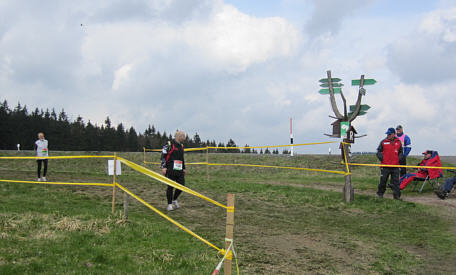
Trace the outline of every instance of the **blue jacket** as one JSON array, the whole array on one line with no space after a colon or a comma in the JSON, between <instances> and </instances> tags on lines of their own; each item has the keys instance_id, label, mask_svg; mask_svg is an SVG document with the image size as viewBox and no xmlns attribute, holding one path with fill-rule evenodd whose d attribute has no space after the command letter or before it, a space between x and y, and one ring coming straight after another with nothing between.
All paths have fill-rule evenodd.
<instances>
[{"instance_id":1,"label":"blue jacket","mask_svg":"<svg viewBox=\"0 0 456 275\"><path fill-rule=\"evenodd\" d=\"M404 157L407 157L409 154L411 150L411 141L409 137L410 136L408 136L403 133L400 135L397 135L399 138L403 136L402 135L405 135L404 140L404 145L403 143L404 151Z\"/></svg>"}]
</instances>

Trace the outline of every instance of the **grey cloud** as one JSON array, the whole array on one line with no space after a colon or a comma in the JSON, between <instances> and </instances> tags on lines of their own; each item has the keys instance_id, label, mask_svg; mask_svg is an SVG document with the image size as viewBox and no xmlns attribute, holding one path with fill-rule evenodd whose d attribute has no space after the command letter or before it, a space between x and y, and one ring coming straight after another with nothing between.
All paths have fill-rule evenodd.
<instances>
[{"instance_id":1,"label":"grey cloud","mask_svg":"<svg viewBox=\"0 0 456 275\"><path fill-rule=\"evenodd\" d=\"M90 18L88 18L89 22L90 23L128 21L141 21L160 20L165 22L178 24L196 18L201 19L208 15L214 7L214 1L206 0L191 0L181 1L177 0L169 1L151 1L145 0L123 1L118 0L104 2L105 5L98 7Z\"/></svg>"},{"instance_id":2,"label":"grey cloud","mask_svg":"<svg viewBox=\"0 0 456 275\"><path fill-rule=\"evenodd\" d=\"M148 20L153 18L157 16L157 12L148 5L147 1L141 0L133 0L131 1L115 1L105 2L106 6L98 8L95 13L89 19L89 24L93 23L104 22L111 22L131 20Z\"/></svg>"},{"instance_id":3,"label":"grey cloud","mask_svg":"<svg viewBox=\"0 0 456 275\"><path fill-rule=\"evenodd\" d=\"M214 8L214 1L208 0L189 0L185 1L173 0L167 10L166 8L160 17L175 22L180 23L190 19L198 18L200 20L206 19L211 13Z\"/></svg>"},{"instance_id":4,"label":"grey cloud","mask_svg":"<svg viewBox=\"0 0 456 275\"><path fill-rule=\"evenodd\" d=\"M354 0L337 1L329 0L313 0L314 9L312 15L310 19L307 23L305 27L305 32L309 34L312 38L327 33L331 34L335 34L339 31L342 26L343 21L349 16L361 8L366 6L370 4L374 0L368 0L364 1Z\"/></svg>"},{"instance_id":5,"label":"grey cloud","mask_svg":"<svg viewBox=\"0 0 456 275\"><path fill-rule=\"evenodd\" d=\"M71 16L67 16L60 5L40 4L33 2L26 4L19 1L11 1L0 10L2 20L6 21L6 29L0 39L0 61L5 63L1 67L7 67L10 80L25 86L41 86L58 93L69 89L75 85L74 78L74 69L78 66L80 58L80 47L83 35L77 25L68 24ZM16 17L10 15L16 13Z\"/></svg>"},{"instance_id":6,"label":"grey cloud","mask_svg":"<svg viewBox=\"0 0 456 275\"><path fill-rule=\"evenodd\" d=\"M330 104L323 96L316 99L305 100L308 95L318 95L318 80L325 75L325 66L316 64L326 64L327 60L315 54L315 64L312 53L300 48L296 54L313 61L303 64L299 56L284 57L280 56L253 64L235 74L225 72L226 64L216 60L205 52L178 39L165 42L167 35L154 37L155 32L145 33L146 39L138 33L129 37L131 43L124 43L115 37L117 30L128 32L128 26L138 27L142 30L161 27L153 22L143 22L139 24L123 24L127 21L135 22L150 18L166 21L162 32L168 32L169 25L182 23L188 20L202 20L217 8L217 1L175 1L162 9L149 5L153 1L136 2L132 8L123 14L119 14L123 7L121 2L79 2L77 7L71 2L60 2L54 6L46 2L31 2L9 1L7 11L0 3L0 22L7 22L0 28L0 74L7 57L12 61L9 65L15 75L1 76L0 94L13 105L18 101L30 107L65 109L71 116L82 115L85 121L101 124L108 115L115 124L121 122L128 126L134 126L139 133L152 123L161 131L171 133L178 128L187 131L191 136L197 131L203 139L214 139L225 142L231 137L239 144L258 145L288 143L288 119L292 116L303 125L296 125L295 142L306 142L328 140L323 134L330 132ZM325 13L325 5L330 5L329 1L316 2L317 7L309 26L314 25L315 34L337 31L343 19L350 15L350 9L357 6L355 1L332 3L333 7L330 16ZM356 144L357 148L365 147L367 151L374 150L384 132L384 126L403 123L378 120L379 130L369 131L356 120L357 130L374 134ZM111 89L116 71L121 67L131 64L129 75L116 91ZM389 53L402 58L406 53L401 45L393 45ZM328 152L326 146L304 148L303 152ZM78 25L92 20L95 25L92 33L88 24L87 32ZM443 44L439 43L435 49L423 47L420 54L425 54L427 48L438 54ZM276 96L291 100L289 105L279 105ZM319 21L327 18L332 22L320 28ZM368 117L382 108L379 102ZM348 76L336 74L347 84ZM92 38L94 34L102 36L101 41ZM406 130L412 132L411 118ZM447 52L455 52L450 48L442 48ZM110 32L104 39L103 31ZM271 87L278 94L270 93Z\"/></svg>"},{"instance_id":7,"label":"grey cloud","mask_svg":"<svg viewBox=\"0 0 456 275\"><path fill-rule=\"evenodd\" d=\"M416 33L408 36L392 44L388 49L387 60L387 64L391 71L399 76L401 80L407 83L435 83L456 78L456 42L446 42L434 37L420 33Z\"/></svg>"}]
</instances>

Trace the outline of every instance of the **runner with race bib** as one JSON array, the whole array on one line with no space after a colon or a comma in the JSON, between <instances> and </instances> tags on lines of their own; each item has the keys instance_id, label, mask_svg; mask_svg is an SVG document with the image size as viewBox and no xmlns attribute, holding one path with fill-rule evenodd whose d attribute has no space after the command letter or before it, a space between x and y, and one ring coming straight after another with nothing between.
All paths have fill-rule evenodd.
<instances>
[{"instance_id":1,"label":"runner with race bib","mask_svg":"<svg viewBox=\"0 0 456 275\"><path fill-rule=\"evenodd\" d=\"M181 131L177 131L174 139L170 141L165 145L163 147L161 157L161 167L163 175L176 182L182 185L185 185L185 174L184 147L182 143L185 139L185 133ZM166 193L168 206L167 205L167 210L170 211L174 210L180 207L180 206L177 200L182 191L178 189L174 190L174 188L168 185Z\"/></svg>"}]
</instances>

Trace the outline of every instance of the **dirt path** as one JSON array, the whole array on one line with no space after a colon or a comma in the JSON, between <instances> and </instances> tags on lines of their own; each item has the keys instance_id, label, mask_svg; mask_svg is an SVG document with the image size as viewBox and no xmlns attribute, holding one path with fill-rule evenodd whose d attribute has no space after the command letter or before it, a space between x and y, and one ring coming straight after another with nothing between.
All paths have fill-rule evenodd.
<instances>
[{"instance_id":1,"label":"dirt path","mask_svg":"<svg viewBox=\"0 0 456 275\"><path fill-rule=\"evenodd\" d=\"M417 193L416 195L408 196L407 194L402 196L402 199L405 201L423 204L428 205L441 207L445 207L451 209L456 209L456 195L451 193L449 199L443 200L439 199L434 193L423 193L421 194ZM338 192L342 193L342 186L333 184L318 183L306 184L306 185L290 183L280 182L273 183L277 185L296 187L317 189L321 190ZM357 190L355 187L355 197L357 193L358 194L376 196L375 191L367 190ZM394 198L391 192L388 188L384 196L386 198ZM272 184L270 183L265 183L257 182L260 184ZM456 210L455 215L456 217ZM455 159L456 162L456 156Z\"/></svg>"},{"instance_id":2,"label":"dirt path","mask_svg":"<svg viewBox=\"0 0 456 275\"><path fill-rule=\"evenodd\" d=\"M452 210L456 209L456 197L452 193L448 199L444 200L439 199L434 193L424 193L420 194L411 196L403 195L402 198L405 201L417 203L434 206L451 208ZM336 186L326 185L319 183L315 183L309 186L310 187L316 189L332 191L337 192L342 192L341 186ZM374 191L362 190L358 190L357 191L355 187L355 197L357 193L358 194L377 196ZM393 198L392 193L387 190L384 196L386 198Z\"/></svg>"}]
</instances>

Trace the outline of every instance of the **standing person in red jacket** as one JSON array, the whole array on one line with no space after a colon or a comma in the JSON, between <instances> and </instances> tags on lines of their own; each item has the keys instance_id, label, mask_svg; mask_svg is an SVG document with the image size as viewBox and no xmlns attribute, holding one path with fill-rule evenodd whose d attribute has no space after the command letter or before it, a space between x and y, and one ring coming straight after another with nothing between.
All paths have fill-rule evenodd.
<instances>
[{"instance_id":1,"label":"standing person in red jacket","mask_svg":"<svg viewBox=\"0 0 456 275\"><path fill-rule=\"evenodd\" d=\"M377 149L377 156L381 163L387 165L399 165L401 159L403 159L403 149L401 141L396 137L396 133L394 128L389 128L386 133L387 137L381 141ZM377 196L382 198L386 190L386 184L389 176L391 176L390 184L388 185L393 191L393 195L394 199L400 200L399 172L400 172L398 167L381 167L381 173L380 182L378 186Z\"/></svg>"}]
</instances>

